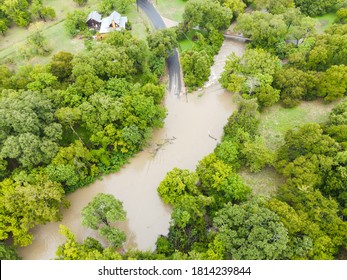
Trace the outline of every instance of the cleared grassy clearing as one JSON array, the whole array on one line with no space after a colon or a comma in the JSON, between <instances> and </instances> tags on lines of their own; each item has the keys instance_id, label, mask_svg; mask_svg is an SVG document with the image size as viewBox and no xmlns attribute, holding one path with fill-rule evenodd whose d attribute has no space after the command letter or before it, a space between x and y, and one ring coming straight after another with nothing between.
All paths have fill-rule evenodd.
<instances>
[{"instance_id":1,"label":"cleared grassy clearing","mask_svg":"<svg viewBox=\"0 0 347 280\"><path fill-rule=\"evenodd\" d=\"M192 30L185 34L186 35L185 39L179 41L179 48L181 52L186 51L184 50L189 50L193 49L193 48L196 44L194 41L194 37L197 33L201 33L202 35L206 35L206 32L201 31L197 30Z\"/></svg>"},{"instance_id":2,"label":"cleared grassy clearing","mask_svg":"<svg viewBox=\"0 0 347 280\"><path fill-rule=\"evenodd\" d=\"M276 149L283 144L285 133L290 129L306 123L314 122L319 123L326 121L331 110L339 101L326 104L320 101L314 101L306 102L302 101L300 105L294 108L284 108L279 105L275 105L264 110L261 115L260 130L261 134L265 139L266 145L272 150Z\"/></svg>"},{"instance_id":3,"label":"cleared grassy clearing","mask_svg":"<svg viewBox=\"0 0 347 280\"><path fill-rule=\"evenodd\" d=\"M260 132L265 139L266 145L272 150L278 149L284 142L284 135L288 130L304 124L313 122L320 123L325 122L328 118L330 112L339 101L327 104L320 101L312 101L308 102L303 102L298 106L294 108L284 108L279 105L278 104L266 109L261 113ZM255 194L269 196L274 193L275 193L279 186L283 185L285 181L284 177L280 174L279 175L273 167L267 167L257 173L253 173L248 169L244 169L239 172L245 183L251 187Z\"/></svg>"},{"instance_id":4,"label":"cleared grassy clearing","mask_svg":"<svg viewBox=\"0 0 347 280\"><path fill-rule=\"evenodd\" d=\"M315 17L316 21L316 29L318 33L323 33L325 29L326 29L331 26L334 22L336 18L336 14L335 12L331 12L321 16Z\"/></svg>"},{"instance_id":5,"label":"cleared grassy clearing","mask_svg":"<svg viewBox=\"0 0 347 280\"><path fill-rule=\"evenodd\" d=\"M285 183L285 179L282 175L277 173L275 169L271 167L267 167L256 173L251 173L248 169L244 169L239 172L239 174L242 178L245 184L252 188L254 194L259 195L266 196L268 197L275 193L278 188Z\"/></svg>"},{"instance_id":6,"label":"cleared grassy clearing","mask_svg":"<svg viewBox=\"0 0 347 280\"><path fill-rule=\"evenodd\" d=\"M188 1L178 0L155 0L157 1L153 1L153 2L161 15L166 18L176 21L181 22L184 10L185 5Z\"/></svg>"}]
</instances>

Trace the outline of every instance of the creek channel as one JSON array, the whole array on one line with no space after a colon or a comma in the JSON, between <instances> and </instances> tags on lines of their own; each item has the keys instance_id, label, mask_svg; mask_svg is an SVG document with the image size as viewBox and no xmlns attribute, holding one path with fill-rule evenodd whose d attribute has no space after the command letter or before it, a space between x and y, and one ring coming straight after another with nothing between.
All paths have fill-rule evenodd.
<instances>
[{"instance_id":1,"label":"creek channel","mask_svg":"<svg viewBox=\"0 0 347 280\"><path fill-rule=\"evenodd\" d=\"M127 233L127 239L124 248L137 248L141 250L154 250L157 236L167 234L170 220L171 209L161 201L157 193L157 187L167 173L175 167L194 171L198 161L213 151L218 142L212 138L220 139L227 119L237 107L232 99L232 95L221 88L218 79L223 69L227 56L233 52L240 56L244 53L246 46L241 42L225 40L219 53L215 58L215 63L211 69L211 76L205 87L197 91L179 97L168 94L165 99L167 114L164 127L155 131L147 147L133 158L119 172L108 175L88 186L78 190L66 197L72 205L63 211L63 221L38 226L33 229L34 240L31 245L19 249L20 256L24 259L33 260L37 259L42 260L54 259L57 247L66 241L65 237L59 234L59 225L62 224L68 227L76 236L77 241L81 242L88 236L95 237L105 245L105 240L100 239L96 231L81 226L81 211L97 193L110 193L123 202L123 206L127 213L127 221L118 225Z\"/></svg>"}]
</instances>

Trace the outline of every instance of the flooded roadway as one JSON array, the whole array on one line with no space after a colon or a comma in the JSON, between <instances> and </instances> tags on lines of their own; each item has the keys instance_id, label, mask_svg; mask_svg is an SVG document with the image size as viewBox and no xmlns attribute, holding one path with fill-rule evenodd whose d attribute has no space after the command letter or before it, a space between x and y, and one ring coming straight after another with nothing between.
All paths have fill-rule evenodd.
<instances>
[{"instance_id":1,"label":"flooded roadway","mask_svg":"<svg viewBox=\"0 0 347 280\"><path fill-rule=\"evenodd\" d=\"M188 95L183 95L179 98L168 95L164 101L168 111L164 127L154 132L152 139L147 147L135 157L117 173L111 174L89 186L78 190L67 197L71 204L70 208L63 211L63 218L61 222L38 226L33 230L34 240L32 244L19 250L20 256L24 259L53 259L58 245L64 243L65 239L59 232L59 224L66 225L77 237L77 241L82 241L88 236L93 236L102 241L98 236L97 232L81 225L81 211L97 193L110 193L123 202L124 208L127 212L127 222L120 225L127 234L126 248L137 248L143 250L150 250L154 248L157 237L161 234L167 234L170 220L170 207L164 205L157 194L157 187L168 171L175 167L194 170L198 161L214 150L217 142L208 135L221 139L223 128L228 118L237 107L232 101L232 95L224 91L217 81L219 76L223 69L226 58L232 51L241 56L245 49L245 44L232 41L225 41L220 52L215 58L215 64L211 70L210 80L205 88Z\"/></svg>"}]
</instances>

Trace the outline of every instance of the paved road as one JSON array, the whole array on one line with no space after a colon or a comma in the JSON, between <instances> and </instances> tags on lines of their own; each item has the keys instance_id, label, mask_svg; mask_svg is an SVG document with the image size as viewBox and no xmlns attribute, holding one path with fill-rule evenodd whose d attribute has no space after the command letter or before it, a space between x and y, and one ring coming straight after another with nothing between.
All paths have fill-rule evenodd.
<instances>
[{"instance_id":1,"label":"paved road","mask_svg":"<svg viewBox=\"0 0 347 280\"><path fill-rule=\"evenodd\" d=\"M177 96L180 94L182 85L181 82L181 75L179 59L177 49L175 49L174 54L167 59L167 61L169 72L169 89L170 93ZM166 25L160 15L151 3L147 0L138 0L138 5L146 14L151 21L155 29L165 29Z\"/></svg>"}]
</instances>

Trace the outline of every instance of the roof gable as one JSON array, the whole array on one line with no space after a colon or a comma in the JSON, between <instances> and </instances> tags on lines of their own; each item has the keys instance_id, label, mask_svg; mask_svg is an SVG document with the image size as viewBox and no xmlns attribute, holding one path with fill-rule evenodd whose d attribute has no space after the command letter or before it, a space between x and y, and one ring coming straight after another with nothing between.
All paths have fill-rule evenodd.
<instances>
[{"instance_id":1,"label":"roof gable","mask_svg":"<svg viewBox=\"0 0 347 280\"><path fill-rule=\"evenodd\" d=\"M100 19L102 18L101 13L100 15L97 11L93 11L89 13L88 17L86 22L87 22L91 19L95 20L96 21L101 23L102 20Z\"/></svg>"}]
</instances>

